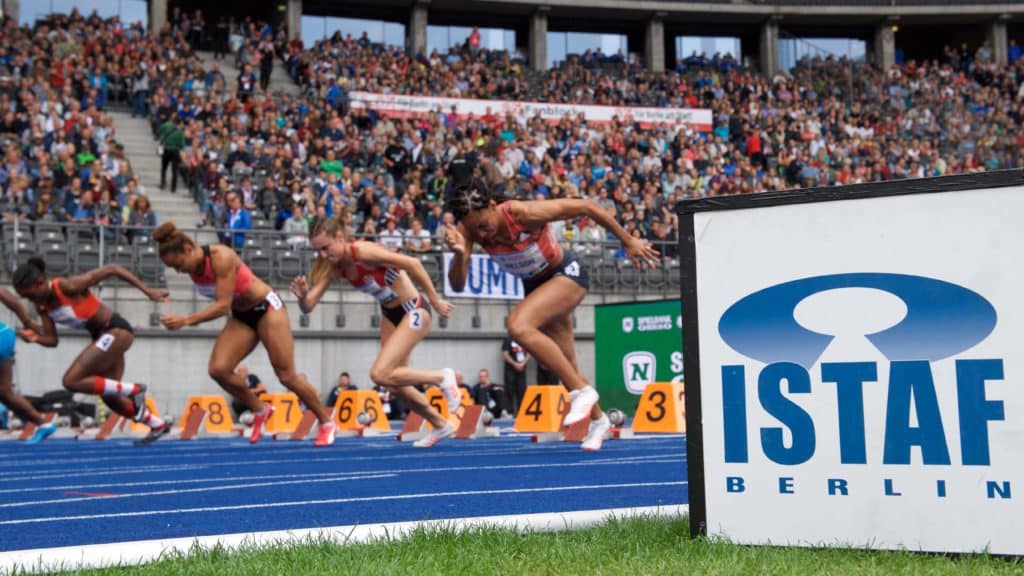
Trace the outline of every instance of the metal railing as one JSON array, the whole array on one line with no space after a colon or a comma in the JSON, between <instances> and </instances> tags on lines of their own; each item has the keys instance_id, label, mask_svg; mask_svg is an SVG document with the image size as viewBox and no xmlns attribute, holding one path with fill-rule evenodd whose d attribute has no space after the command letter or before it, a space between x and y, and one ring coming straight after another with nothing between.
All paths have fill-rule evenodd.
<instances>
[{"instance_id":1,"label":"metal railing","mask_svg":"<svg viewBox=\"0 0 1024 576\"><path fill-rule=\"evenodd\" d=\"M81 273L111 263L120 264L137 274L143 281L156 286L167 286L166 269L152 240L152 228L35 221L4 221L0 230L4 263L0 279L9 282L13 270L33 257L43 258L48 273L55 276ZM592 294L678 294L679 282L678 243L674 241L654 243L664 257L659 267L653 270L638 270L625 257L618 242L564 242L563 246L576 252L589 270ZM285 288L294 277L310 272L315 255L306 242L271 228L256 228L244 231L208 228L182 228L199 245L228 240L256 275L276 288ZM444 261L441 247L435 242L431 250L424 252L407 252L421 261L437 287L443 286Z\"/></svg>"}]
</instances>

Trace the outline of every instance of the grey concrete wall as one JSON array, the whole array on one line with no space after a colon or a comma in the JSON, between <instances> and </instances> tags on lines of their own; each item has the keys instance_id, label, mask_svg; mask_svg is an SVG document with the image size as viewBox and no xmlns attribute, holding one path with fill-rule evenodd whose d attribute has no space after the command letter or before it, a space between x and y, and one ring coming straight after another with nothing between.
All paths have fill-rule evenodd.
<instances>
[{"instance_id":1,"label":"grey concrete wall","mask_svg":"<svg viewBox=\"0 0 1024 576\"><path fill-rule=\"evenodd\" d=\"M5 16L10 18L15 22L19 22L21 0L3 0L2 4L4 13Z\"/></svg>"},{"instance_id":2,"label":"grey concrete wall","mask_svg":"<svg viewBox=\"0 0 1024 576\"><path fill-rule=\"evenodd\" d=\"M168 4L167 0L149 0L149 30L154 33L158 33L167 22L168 12Z\"/></svg>"},{"instance_id":3,"label":"grey concrete wall","mask_svg":"<svg viewBox=\"0 0 1024 576\"><path fill-rule=\"evenodd\" d=\"M427 41L428 13L428 2L423 0L417 0L413 5L410 11L410 16L407 35L407 48L411 54L420 53L426 53Z\"/></svg>"},{"instance_id":4,"label":"grey concrete wall","mask_svg":"<svg viewBox=\"0 0 1024 576\"><path fill-rule=\"evenodd\" d=\"M547 54L548 10L547 6L539 8L531 15L529 33L529 52L528 57L530 67L535 70L542 71L546 70L549 64Z\"/></svg>"}]
</instances>

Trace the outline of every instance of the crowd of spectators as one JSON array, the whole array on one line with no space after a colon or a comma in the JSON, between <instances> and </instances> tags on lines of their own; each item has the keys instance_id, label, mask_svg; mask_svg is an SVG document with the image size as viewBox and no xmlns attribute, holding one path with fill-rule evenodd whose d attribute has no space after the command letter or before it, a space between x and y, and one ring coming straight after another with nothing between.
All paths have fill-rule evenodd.
<instances>
[{"instance_id":1,"label":"crowd of spectators","mask_svg":"<svg viewBox=\"0 0 1024 576\"><path fill-rule=\"evenodd\" d=\"M663 243L672 257L678 226L671 207L680 199L911 178L1023 166L1024 64L1014 43L1009 65L997 66L989 46L950 48L933 61L904 63L885 70L832 57L803 60L794 70L767 79L728 56L693 54L665 73L650 73L632 60L587 53L545 73L532 72L510 54L463 45L446 53L414 54L359 38L334 36L307 47L252 21L241 22L233 84L220 70L211 72L227 90L158 89L154 102L157 123L176 112L185 125L184 166L210 225L232 227L230 196L236 194L253 221L266 221L296 244L314 222L346 208L353 216L352 228L395 249L421 251L438 250L450 161L463 156L487 182L518 198L589 197L614 215L632 234ZM349 103L352 91L417 95L711 109L714 129L705 133L686 126L641 127L622 120L599 126L575 116L555 122L490 114L462 117L444 110L416 119L387 118ZM302 91L299 97L267 92L252 82L251 63L262 60L269 41ZM565 244L587 254L599 254L608 235L593 223L582 220L555 225L555 232Z\"/></svg>"},{"instance_id":2,"label":"crowd of spectators","mask_svg":"<svg viewBox=\"0 0 1024 576\"><path fill-rule=\"evenodd\" d=\"M662 243L672 257L678 226L672 208L679 199L922 177L1024 166L1024 62L1019 45L1011 42L1008 65L997 65L990 45L949 47L930 61L909 61L886 70L836 57L805 59L792 70L767 78L727 56L692 54L664 73L649 72L633 59L588 52L544 73L531 71L509 52L485 50L470 40L446 53L414 54L339 33L310 47L252 19L216 23L210 43L222 57L205 69L192 50L203 43L201 12L188 14L175 10L164 29L154 34L94 17L58 16L30 31L6 21L1 44L0 136L6 143L0 177L3 216L112 223L156 223L104 110L113 90L124 90L135 114L150 117L175 192L179 175L203 210L203 225L217 227L225 244L239 245L250 227L282 230L289 244L303 244L312 224L347 208L354 231L376 238L391 248L419 252L439 249L449 164L460 156L491 185L516 198L588 198L598 203L635 235ZM711 109L714 124L708 133L681 124L645 127L620 119L601 126L573 116L553 122L493 114L461 117L443 109L415 120L387 118L350 103L352 91L473 98ZM607 233L586 219L554 225L558 239L582 253L601 254ZM267 90L275 56L299 86L299 96Z\"/></svg>"},{"instance_id":3,"label":"crowd of spectators","mask_svg":"<svg viewBox=\"0 0 1024 576\"><path fill-rule=\"evenodd\" d=\"M55 15L29 29L5 18L0 33L0 154L0 216L5 221L18 220L124 226L120 231L108 230L108 239L129 241L140 236L138 228L156 225L156 217L121 143L116 140L115 127L107 109L114 98L128 100L135 82L159 86L168 71L182 67L190 54L179 38L149 36L139 24L124 26L117 19L103 20L95 16L86 18L75 12L69 15Z\"/></svg>"}]
</instances>

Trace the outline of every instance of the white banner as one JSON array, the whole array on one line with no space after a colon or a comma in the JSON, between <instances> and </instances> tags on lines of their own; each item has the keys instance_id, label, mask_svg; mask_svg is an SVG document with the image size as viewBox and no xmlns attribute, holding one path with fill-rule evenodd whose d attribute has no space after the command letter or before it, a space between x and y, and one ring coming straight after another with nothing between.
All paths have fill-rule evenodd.
<instances>
[{"instance_id":1,"label":"white banner","mask_svg":"<svg viewBox=\"0 0 1024 576\"><path fill-rule=\"evenodd\" d=\"M694 228L707 534L742 544L843 545L942 552L1024 553L1018 520L1024 513L1024 391L1019 363L1024 335L1023 276L1016 252L1024 243L1024 231L1010 215L1024 211L1024 187L1002 187L971 191L903 195L695 213Z\"/></svg>"},{"instance_id":2,"label":"white banner","mask_svg":"<svg viewBox=\"0 0 1024 576\"><path fill-rule=\"evenodd\" d=\"M382 94L356 91L349 94L352 108L370 108L386 116L403 118L427 116L439 112L447 114L454 108L457 116L462 117L472 114L478 118L491 113L501 119L511 113L519 122L538 115L548 122L557 123L567 116L575 118L582 115L588 122L599 124L610 122L614 117L624 122L636 121L643 126L657 125L684 126L702 132L710 132L712 128L712 114L710 109L669 108L562 104L555 103L451 98Z\"/></svg>"},{"instance_id":3,"label":"white banner","mask_svg":"<svg viewBox=\"0 0 1024 576\"><path fill-rule=\"evenodd\" d=\"M500 299L521 300L524 296L522 281L517 277L506 272L486 254L472 254L466 281L463 291L458 292L453 289L448 279L448 274L454 253L444 252L444 292L446 297L453 298Z\"/></svg>"}]
</instances>

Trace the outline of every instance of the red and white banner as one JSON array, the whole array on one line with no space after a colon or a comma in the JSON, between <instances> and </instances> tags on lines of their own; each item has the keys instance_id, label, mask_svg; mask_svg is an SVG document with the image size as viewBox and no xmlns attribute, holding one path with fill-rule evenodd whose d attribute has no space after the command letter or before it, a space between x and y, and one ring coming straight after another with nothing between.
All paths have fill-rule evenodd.
<instances>
[{"instance_id":1,"label":"red and white banner","mask_svg":"<svg viewBox=\"0 0 1024 576\"><path fill-rule=\"evenodd\" d=\"M623 106L579 105L537 102L451 98L382 94L356 91L350 94L351 107L372 109L383 115L402 118L421 117L439 113L450 114L454 108L455 116L464 117L470 114L480 117L490 114L502 118L511 113L519 122L538 115L550 123L557 123L567 116L575 118L581 115L589 122L600 124L609 122L616 118L623 122L638 122L645 127L653 125L685 126L697 131L708 132L712 130L712 112L708 109L635 107Z\"/></svg>"}]
</instances>

